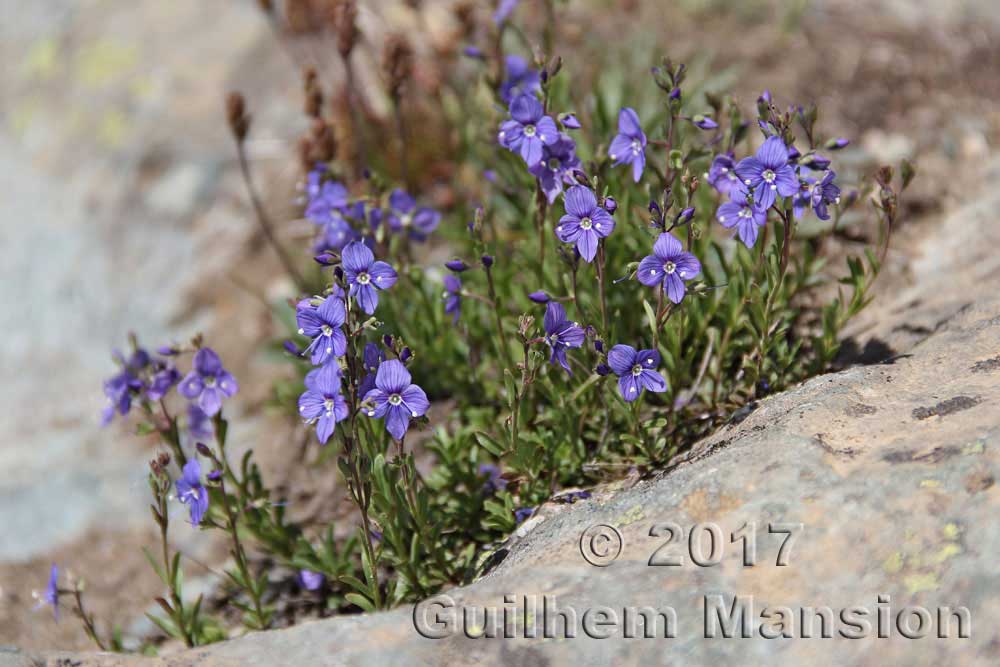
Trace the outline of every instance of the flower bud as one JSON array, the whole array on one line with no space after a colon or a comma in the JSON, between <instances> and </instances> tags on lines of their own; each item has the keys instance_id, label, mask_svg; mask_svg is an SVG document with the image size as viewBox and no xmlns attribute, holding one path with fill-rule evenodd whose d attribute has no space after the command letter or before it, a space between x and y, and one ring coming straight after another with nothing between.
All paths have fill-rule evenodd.
<instances>
[{"instance_id":1,"label":"flower bud","mask_svg":"<svg viewBox=\"0 0 1000 667\"><path fill-rule=\"evenodd\" d=\"M829 167L831 162L829 159L814 153L813 155L809 156L805 164L812 169L820 171L825 170Z\"/></svg>"},{"instance_id":2,"label":"flower bud","mask_svg":"<svg viewBox=\"0 0 1000 667\"><path fill-rule=\"evenodd\" d=\"M314 261L322 266L329 266L335 263L336 257L329 253L323 253L319 255L313 257Z\"/></svg>"},{"instance_id":3,"label":"flower bud","mask_svg":"<svg viewBox=\"0 0 1000 667\"><path fill-rule=\"evenodd\" d=\"M559 122L567 129L580 129L582 126L576 117L574 113L570 112L559 114L558 118Z\"/></svg>"},{"instance_id":4,"label":"flower bud","mask_svg":"<svg viewBox=\"0 0 1000 667\"><path fill-rule=\"evenodd\" d=\"M467 57L481 60L485 60L485 55L483 51L477 47L472 45L468 45L463 50L463 54Z\"/></svg>"},{"instance_id":5,"label":"flower bud","mask_svg":"<svg viewBox=\"0 0 1000 667\"><path fill-rule=\"evenodd\" d=\"M294 342L289 339L283 342L283 348L290 354L297 357L301 356L302 352L301 348Z\"/></svg>"},{"instance_id":6,"label":"flower bud","mask_svg":"<svg viewBox=\"0 0 1000 667\"><path fill-rule=\"evenodd\" d=\"M405 362L409 361L412 357L412 350L408 347L404 347L401 351L399 357L400 361Z\"/></svg>"},{"instance_id":7,"label":"flower bud","mask_svg":"<svg viewBox=\"0 0 1000 667\"><path fill-rule=\"evenodd\" d=\"M675 225L681 226L687 224L692 218L695 212L695 207L689 207L682 210L675 221Z\"/></svg>"},{"instance_id":8,"label":"flower bud","mask_svg":"<svg viewBox=\"0 0 1000 667\"><path fill-rule=\"evenodd\" d=\"M675 87L670 91L669 96L669 100L680 100L682 95L681 87Z\"/></svg>"},{"instance_id":9,"label":"flower bud","mask_svg":"<svg viewBox=\"0 0 1000 667\"><path fill-rule=\"evenodd\" d=\"M449 261L444 264L450 270L457 273L463 272L469 268L467 264L463 261L459 259L455 259Z\"/></svg>"},{"instance_id":10,"label":"flower bud","mask_svg":"<svg viewBox=\"0 0 1000 667\"><path fill-rule=\"evenodd\" d=\"M494 258L492 256L484 254L481 258L482 263L484 267L488 269L491 268L494 262Z\"/></svg>"},{"instance_id":11,"label":"flower bud","mask_svg":"<svg viewBox=\"0 0 1000 667\"><path fill-rule=\"evenodd\" d=\"M203 442L198 442L195 446L197 451L203 456L207 458L215 458L212 452Z\"/></svg>"},{"instance_id":12,"label":"flower bud","mask_svg":"<svg viewBox=\"0 0 1000 667\"><path fill-rule=\"evenodd\" d=\"M609 214L614 214L617 209L618 205L616 200L613 197L609 196L604 199L603 207Z\"/></svg>"},{"instance_id":13,"label":"flower bud","mask_svg":"<svg viewBox=\"0 0 1000 667\"><path fill-rule=\"evenodd\" d=\"M597 338L594 342L594 347L596 351L600 353L604 352L604 344L602 340L598 339Z\"/></svg>"},{"instance_id":14,"label":"flower bud","mask_svg":"<svg viewBox=\"0 0 1000 667\"><path fill-rule=\"evenodd\" d=\"M165 356L174 356L179 354L179 350L172 346L162 346L157 349L158 354Z\"/></svg>"},{"instance_id":15,"label":"flower bud","mask_svg":"<svg viewBox=\"0 0 1000 667\"><path fill-rule=\"evenodd\" d=\"M384 346L391 349L393 346L393 336L389 334L383 335L383 342Z\"/></svg>"},{"instance_id":16,"label":"flower bud","mask_svg":"<svg viewBox=\"0 0 1000 667\"><path fill-rule=\"evenodd\" d=\"M850 141L845 138L830 139L825 145L828 150L839 150L844 148L849 145Z\"/></svg>"},{"instance_id":17,"label":"flower bud","mask_svg":"<svg viewBox=\"0 0 1000 667\"><path fill-rule=\"evenodd\" d=\"M211 481L219 481L222 477L222 470L218 469L214 469L207 474L207 479Z\"/></svg>"},{"instance_id":18,"label":"flower bud","mask_svg":"<svg viewBox=\"0 0 1000 667\"><path fill-rule=\"evenodd\" d=\"M609 375L611 371L610 367L605 363L601 363L596 366L595 371L597 374L603 377Z\"/></svg>"},{"instance_id":19,"label":"flower bud","mask_svg":"<svg viewBox=\"0 0 1000 667\"><path fill-rule=\"evenodd\" d=\"M545 304L549 302L552 298L544 291L537 291L529 294L528 298L532 301L539 304Z\"/></svg>"},{"instance_id":20,"label":"flower bud","mask_svg":"<svg viewBox=\"0 0 1000 667\"><path fill-rule=\"evenodd\" d=\"M697 114L692 119L693 124L703 130L710 130L718 128L718 123L709 117L701 114Z\"/></svg>"},{"instance_id":21,"label":"flower bud","mask_svg":"<svg viewBox=\"0 0 1000 667\"><path fill-rule=\"evenodd\" d=\"M246 113L245 100L242 94L236 91L229 93L226 99L226 110L227 120L231 131L238 142L242 142L246 137L248 133L250 124L250 117Z\"/></svg>"}]
</instances>

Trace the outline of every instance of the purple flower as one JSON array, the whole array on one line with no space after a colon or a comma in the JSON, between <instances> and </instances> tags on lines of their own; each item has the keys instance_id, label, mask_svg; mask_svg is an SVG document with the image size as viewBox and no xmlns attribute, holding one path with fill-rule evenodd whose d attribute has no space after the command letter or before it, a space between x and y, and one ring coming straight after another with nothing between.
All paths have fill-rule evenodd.
<instances>
[{"instance_id":1,"label":"purple flower","mask_svg":"<svg viewBox=\"0 0 1000 667\"><path fill-rule=\"evenodd\" d=\"M718 123L710 117L701 114L697 114L692 119L692 123L699 128L703 130L710 130L718 128Z\"/></svg>"},{"instance_id":2,"label":"purple flower","mask_svg":"<svg viewBox=\"0 0 1000 667\"><path fill-rule=\"evenodd\" d=\"M349 243L359 239L360 235L344 217L338 212L331 215L323 226L313 248L314 252L331 251L339 251Z\"/></svg>"},{"instance_id":3,"label":"purple flower","mask_svg":"<svg viewBox=\"0 0 1000 667\"><path fill-rule=\"evenodd\" d=\"M648 286L662 285L669 299L676 304L680 303L684 297L686 289L684 281L693 279L701 270L700 261L692 254L684 251L680 242L668 233L661 233L653 246L653 255L646 256L640 263L637 272L637 280Z\"/></svg>"},{"instance_id":4,"label":"purple flower","mask_svg":"<svg viewBox=\"0 0 1000 667\"><path fill-rule=\"evenodd\" d=\"M778 136L772 136L767 139L754 156L745 158L736 166L736 173L746 186L753 191L755 202L763 209L769 209L778 195L785 197L795 195L800 187L794 169L789 163L788 148Z\"/></svg>"},{"instance_id":5,"label":"purple flower","mask_svg":"<svg viewBox=\"0 0 1000 667\"><path fill-rule=\"evenodd\" d=\"M341 388L340 369L335 361L331 361L326 364L309 372L305 379L306 390L298 399L299 413L305 420L307 424L316 424L316 432L320 443L325 445L333 433L336 423L348 418L348 407L340 392Z\"/></svg>"},{"instance_id":6,"label":"purple flower","mask_svg":"<svg viewBox=\"0 0 1000 667\"><path fill-rule=\"evenodd\" d=\"M365 395L375 387L375 379L379 366L385 359L385 354L377 344L370 342L365 345L363 353L363 366L366 373L359 386L358 392L358 396L363 399Z\"/></svg>"},{"instance_id":7,"label":"purple flower","mask_svg":"<svg viewBox=\"0 0 1000 667\"><path fill-rule=\"evenodd\" d=\"M463 48L463 55L470 58L476 59L485 60L485 55L483 51L479 48L473 45L469 45Z\"/></svg>"},{"instance_id":8,"label":"purple flower","mask_svg":"<svg viewBox=\"0 0 1000 667\"><path fill-rule=\"evenodd\" d=\"M708 172L707 182L719 192L724 195L730 194L733 189L742 184L735 171L736 164L733 158L732 154L720 154L715 157Z\"/></svg>"},{"instance_id":9,"label":"purple flower","mask_svg":"<svg viewBox=\"0 0 1000 667\"><path fill-rule=\"evenodd\" d=\"M301 585L304 589L311 591L315 591L321 588L326 580L323 574L306 569L300 570L298 578Z\"/></svg>"},{"instance_id":10,"label":"purple flower","mask_svg":"<svg viewBox=\"0 0 1000 667\"><path fill-rule=\"evenodd\" d=\"M58 586L58 576L59 572L58 567L55 563L51 564L49 579L45 591L42 593L41 598L35 608L37 609L43 606L48 605L52 607L55 620L59 622L59 610L58 601L60 592Z\"/></svg>"},{"instance_id":11,"label":"purple flower","mask_svg":"<svg viewBox=\"0 0 1000 667\"><path fill-rule=\"evenodd\" d=\"M341 328L346 318L346 310L343 302L337 294L330 294L315 308L309 300L299 301L296 316L298 327L298 333L312 339L310 344L302 354L309 353L311 362L315 365L323 364L333 356L341 356L345 354L347 346L346 337Z\"/></svg>"},{"instance_id":12,"label":"purple flower","mask_svg":"<svg viewBox=\"0 0 1000 667\"><path fill-rule=\"evenodd\" d=\"M516 55L507 55L505 59L506 78L502 83L500 89L501 98L505 104L510 105L513 99L522 95L532 95L541 89L539 72L528 64L524 58Z\"/></svg>"},{"instance_id":13,"label":"purple flower","mask_svg":"<svg viewBox=\"0 0 1000 667\"><path fill-rule=\"evenodd\" d=\"M223 397L230 397L237 393L239 387L235 378L223 368L220 358L212 349L206 347L198 350L195 354L193 362L194 369L183 379L178 388L179 393L190 400L196 400L200 408L210 417L218 413L221 408Z\"/></svg>"},{"instance_id":14,"label":"purple flower","mask_svg":"<svg viewBox=\"0 0 1000 667\"><path fill-rule=\"evenodd\" d=\"M454 259L456 260L451 260L445 263L446 268L456 273L460 273L466 271L469 267L463 260L459 259Z\"/></svg>"},{"instance_id":15,"label":"purple flower","mask_svg":"<svg viewBox=\"0 0 1000 667\"><path fill-rule=\"evenodd\" d=\"M411 238L422 241L438 226L441 217L440 213L428 207L417 207L416 199L401 189L395 189L390 195L388 221L389 228L393 233L408 232Z\"/></svg>"},{"instance_id":16,"label":"purple flower","mask_svg":"<svg viewBox=\"0 0 1000 667\"><path fill-rule=\"evenodd\" d=\"M543 153L541 161L534 166L529 168L529 172L538 178L543 191L546 195L549 203L552 204L563 190L564 185L571 185L576 183L571 171L580 165L580 161L575 152L575 143L566 133L559 133L558 140L552 144L543 147Z\"/></svg>"},{"instance_id":17,"label":"purple flower","mask_svg":"<svg viewBox=\"0 0 1000 667\"><path fill-rule=\"evenodd\" d=\"M594 192L584 186L578 185L572 187L566 192L565 201L566 215L562 216L554 232L563 243L575 243L577 249L584 260L588 262L592 262L596 254L599 239L607 237L615 228L615 222L609 212L599 206Z\"/></svg>"},{"instance_id":18,"label":"purple flower","mask_svg":"<svg viewBox=\"0 0 1000 667\"><path fill-rule=\"evenodd\" d=\"M536 291L528 294L529 300L539 304L545 304L549 302L552 298L544 291Z\"/></svg>"},{"instance_id":19,"label":"purple flower","mask_svg":"<svg viewBox=\"0 0 1000 667\"><path fill-rule=\"evenodd\" d=\"M605 197L602 203L603 208L610 214L614 214L618 207L617 201L613 197L609 196Z\"/></svg>"},{"instance_id":20,"label":"purple flower","mask_svg":"<svg viewBox=\"0 0 1000 667\"><path fill-rule=\"evenodd\" d=\"M656 393L661 393L667 391L667 384L661 375L655 370L660 362L660 354L655 350L651 349L638 351L629 345L617 344L608 352L608 364L619 378L618 384L621 395L626 402L634 401L639 395L643 388Z\"/></svg>"},{"instance_id":21,"label":"purple flower","mask_svg":"<svg viewBox=\"0 0 1000 667\"><path fill-rule=\"evenodd\" d=\"M833 139L827 142L826 147L829 150L839 150L844 148L849 145L850 141L845 138L839 138Z\"/></svg>"},{"instance_id":22,"label":"purple flower","mask_svg":"<svg viewBox=\"0 0 1000 667\"><path fill-rule=\"evenodd\" d=\"M306 217L315 223L321 225L327 224L333 215L338 215L347 207L349 196L346 188L341 182L327 181L318 186L311 182L307 187L307 193L315 193L309 196L305 212Z\"/></svg>"},{"instance_id":23,"label":"purple flower","mask_svg":"<svg viewBox=\"0 0 1000 667\"><path fill-rule=\"evenodd\" d=\"M759 231L766 223L767 212L753 202L745 185L740 183L730 191L731 201L722 204L717 211L716 218L724 227L731 229L735 227L737 235L747 248L753 247L758 237Z\"/></svg>"},{"instance_id":24,"label":"purple flower","mask_svg":"<svg viewBox=\"0 0 1000 667\"><path fill-rule=\"evenodd\" d=\"M195 440L209 440L214 437L214 425L211 419L197 404L192 402L188 406L187 414L188 420L188 431L191 437Z\"/></svg>"},{"instance_id":25,"label":"purple flower","mask_svg":"<svg viewBox=\"0 0 1000 667\"><path fill-rule=\"evenodd\" d=\"M180 373L173 364L162 360L158 360L154 362L156 370L146 391L147 398L152 401L157 401L164 397L174 385L178 383L181 377Z\"/></svg>"},{"instance_id":26,"label":"purple flower","mask_svg":"<svg viewBox=\"0 0 1000 667\"><path fill-rule=\"evenodd\" d=\"M514 98L510 106L511 119L501 124L498 140L502 146L521 155L529 168L538 164L543 159L543 146L550 145L559 140L559 133L556 125L552 118L546 116L541 102L533 96L523 95Z\"/></svg>"},{"instance_id":27,"label":"purple flower","mask_svg":"<svg viewBox=\"0 0 1000 667\"><path fill-rule=\"evenodd\" d=\"M521 0L498 0L496 9L493 15L493 20L495 24L499 25L505 22L508 17L516 8L520 1Z\"/></svg>"},{"instance_id":28,"label":"purple flower","mask_svg":"<svg viewBox=\"0 0 1000 667\"><path fill-rule=\"evenodd\" d=\"M492 495L498 491L505 489L508 483L501 475L500 469L495 465L486 463L478 465L478 475L487 477L481 489L487 494Z\"/></svg>"},{"instance_id":29,"label":"purple flower","mask_svg":"<svg viewBox=\"0 0 1000 667\"><path fill-rule=\"evenodd\" d=\"M547 305L543 323L545 332L544 341L551 348L550 363L554 364L558 362L566 371L572 374L566 356L566 349L581 347L585 338L585 332L578 324L567 320L564 307L558 302L550 301Z\"/></svg>"},{"instance_id":30,"label":"purple flower","mask_svg":"<svg viewBox=\"0 0 1000 667\"><path fill-rule=\"evenodd\" d=\"M609 148L609 157L614 161L614 167L623 164L632 164L634 181L639 182L643 172L645 164L644 150L648 140L642 130L640 121L635 111L631 108L626 107L621 110L618 117L618 128L619 134L614 137Z\"/></svg>"},{"instance_id":31,"label":"purple flower","mask_svg":"<svg viewBox=\"0 0 1000 667\"><path fill-rule=\"evenodd\" d=\"M375 387L366 394L364 401L372 403L373 407L367 413L369 417L385 418L386 429L395 439L401 440L407 431L411 419L424 415L430 405L425 393L420 387L412 383L410 374L401 361L389 360L380 364L375 381Z\"/></svg>"},{"instance_id":32,"label":"purple flower","mask_svg":"<svg viewBox=\"0 0 1000 667\"><path fill-rule=\"evenodd\" d=\"M101 415L101 425L105 426L110 423L116 412L122 416L128 415L134 394L142 390L144 385L137 374L149 364L149 355L143 349L136 349L127 361L119 352L115 352L114 357L121 367L120 372L103 382L102 388L108 403Z\"/></svg>"},{"instance_id":33,"label":"purple flower","mask_svg":"<svg viewBox=\"0 0 1000 667\"><path fill-rule=\"evenodd\" d=\"M342 256L344 272L350 286L349 293L366 313L370 315L374 313L378 303L378 291L390 288L397 281L397 273L388 263L375 260L373 251L360 242L350 243L344 250Z\"/></svg>"},{"instance_id":34,"label":"purple flower","mask_svg":"<svg viewBox=\"0 0 1000 667\"><path fill-rule=\"evenodd\" d=\"M825 173L823 177L818 182L811 186L810 201L813 209L819 219L827 221L830 217L827 208L830 203L839 203L841 192L840 188L832 182L836 177L835 171L830 170Z\"/></svg>"},{"instance_id":35,"label":"purple flower","mask_svg":"<svg viewBox=\"0 0 1000 667\"><path fill-rule=\"evenodd\" d=\"M444 277L445 290L443 297L445 304L444 310L446 314L451 314L453 317L453 324L457 324L460 316L461 302L461 294L462 284L460 279L454 275L449 274Z\"/></svg>"},{"instance_id":36,"label":"purple flower","mask_svg":"<svg viewBox=\"0 0 1000 667\"><path fill-rule=\"evenodd\" d=\"M209 499L208 493L201 481L201 466L196 458L190 458L182 468L182 477L176 481L176 488L179 501L189 506L190 521L194 525L199 525L208 509Z\"/></svg>"},{"instance_id":37,"label":"purple flower","mask_svg":"<svg viewBox=\"0 0 1000 667\"><path fill-rule=\"evenodd\" d=\"M514 513L515 521L518 525L523 522L534 514L536 508L532 507L517 508Z\"/></svg>"}]
</instances>

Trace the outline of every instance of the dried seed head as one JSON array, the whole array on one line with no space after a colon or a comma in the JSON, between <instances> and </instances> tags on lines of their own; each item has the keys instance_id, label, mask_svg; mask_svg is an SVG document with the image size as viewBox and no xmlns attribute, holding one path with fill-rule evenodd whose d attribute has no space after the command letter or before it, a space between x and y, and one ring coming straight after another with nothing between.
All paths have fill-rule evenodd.
<instances>
[{"instance_id":1,"label":"dried seed head","mask_svg":"<svg viewBox=\"0 0 1000 667\"><path fill-rule=\"evenodd\" d=\"M354 0L344 0L336 5L333 11L333 20L337 38L337 47L341 56L345 58L351 53L356 43L359 33L356 26L357 8Z\"/></svg>"},{"instance_id":2,"label":"dried seed head","mask_svg":"<svg viewBox=\"0 0 1000 667\"><path fill-rule=\"evenodd\" d=\"M393 99L397 99L402 85L412 76L413 62L413 51L407 39L402 34L391 34L386 40L383 55L383 68L388 85L388 91Z\"/></svg>"},{"instance_id":3,"label":"dried seed head","mask_svg":"<svg viewBox=\"0 0 1000 667\"><path fill-rule=\"evenodd\" d=\"M234 136L238 142L243 142L248 133L250 124L250 116L246 114L245 100L241 93L234 91L229 93L226 99L226 109L227 121Z\"/></svg>"}]
</instances>

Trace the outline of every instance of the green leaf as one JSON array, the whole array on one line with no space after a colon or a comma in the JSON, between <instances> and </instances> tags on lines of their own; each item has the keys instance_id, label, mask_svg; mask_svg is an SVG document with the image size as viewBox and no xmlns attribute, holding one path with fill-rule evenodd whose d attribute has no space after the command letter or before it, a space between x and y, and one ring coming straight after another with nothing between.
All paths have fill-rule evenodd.
<instances>
[{"instance_id":1,"label":"green leaf","mask_svg":"<svg viewBox=\"0 0 1000 667\"><path fill-rule=\"evenodd\" d=\"M367 598L357 593L348 593L343 597L348 601L366 612L375 612L375 605Z\"/></svg>"}]
</instances>

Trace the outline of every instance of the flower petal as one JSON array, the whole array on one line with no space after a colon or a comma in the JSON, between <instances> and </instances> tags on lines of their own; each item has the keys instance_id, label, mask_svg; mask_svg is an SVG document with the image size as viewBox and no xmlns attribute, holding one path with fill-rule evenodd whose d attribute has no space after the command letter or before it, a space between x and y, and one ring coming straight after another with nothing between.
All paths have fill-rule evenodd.
<instances>
[{"instance_id":1,"label":"flower petal","mask_svg":"<svg viewBox=\"0 0 1000 667\"><path fill-rule=\"evenodd\" d=\"M205 413L209 417L213 416L221 410L222 404L222 393L215 387L206 386L202 392L198 400L198 405Z\"/></svg>"},{"instance_id":2,"label":"flower petal","mask_svg":"<svg viewBox=\"0 0 1000 667\"><path fill-rule=\"evenodd\" d=\"M195 399L201 394L204 388L204 384L200 375L195 371L191 371L181 382L178 387L178 392L187 399Z\"/></svg>"},{"instance_id":3,"label":"flower petal","mask_svg":"<svg viewBox=\"0 0 1000 667\"><path fill-rule=\"evenodd\" d=\"M416 417L424 415L431 405L423 389L412 383L401 392L401 397L403 402L410 411L412 417Z\"/></svg>"},{"instance_id":4,"label":"flower petal","mask_svg":"<svg viewBox=\"0 0 1000 667\"><path fill-rule=\"evenodd\" d=\"M520 146L520 154L529 168L540 163L543 155L543 142L536 136L525 137Z\"/></svg>"},{"instance_id":5,"label":"flower petal","mask_svg":"<svg viewBox=\"0 0 1000 667\"><path fill-rule=\"evenodd\" d=\"M593 223L593 228L598 237L605 238L613 232L616 224L614 218L604 209L598 208L591 214L591 219Z\"/></svg>"},{"instance_id":6,"label":"flower petal","mask_svg":"<svg viewBox=\"0 0 1000 667\"><path fill-rule=\"evenodd\" d=\"M701 265L699 260L691 253L683 252L674 259L676 267L676 275L683 280L687 281L693 279L701 270Z\"/></svg>"},{"instance_id":7,"label":"flower petal","mask_svg":"<svg viewBox=\"0 0 1000 667\"><path fill-rule=\"evenodd\" d=\"M661 233L654 245L653 250L655 255L663 261L672 260L683 251L682 243L669 233Z\"/></svg>"},{"instance_id":8,"label":"flower petal","mask_svg":"<svg viewBox=\"0 0 1000 667\"><path fill-rule=\"evenodd\" d=\"M661 393L667 391L667 384L663 377L658 372L650 370L643 370L638 378L638 382L649 391L657 393Z\"/></svg>"},{"instance_id":9,"label":"flower petal","mask_svg":"<svg viewBox=\"0 0 1000 667\"><path fill-rule=\"evenodd\" d=\"M307 390L299 397L298 404L299 415L306 420L312 420L317 418L325 411L325 398L321 393L311 390Z\"/></svg>"},{"instance_id":10,"label":"flower petal","mask_svg":"<svg viewBox=\"0 0 1000 667\"><path fill-rule=\"evenodd\" d=\"M768 138L758 150L755 157L767 168L777 171L778 168L787 164L788 160L788 148L780 137L774 136Z\"/></svg>"},{"instance_id":11,"label":"flower petal","mask_svg":"<svg viewBox=\"0 0 1000 667\"><path fill-rule=\"evenodd\" d=\"M376 289L370 284L361 284L355 283L352 287L355 299L363 311L369 315L373 315L377 307L379 298Z\"/></svg>"},{"instance_id":12,"label":"flower petal","mask_svg":"<svg viewBox=\"0 0 1000 667\"><path fill-rule=\"evenodd\" d=\"M546 304L546 310L543 324L547 333L554 333L566 320L566 315L564 307L559 302L551 301Z\"/></svg>"},{"instance_id":13,"label":"flower petal","mask_svg":"<svg viewBox=\"0 0 1000 667\"><path fill-rule=\"evenodd\" d=\"M576 215L568 214L561 218L555 229L555 234L559 240L565 243L574 243L580 235L581 231L580 224L580 220Z\"/></svg>"},{"instance_id":14,"label":"flower petal","mask_svg":"<svg viewBox=\"0 0 1000 667\"><path fill-rule=\"evenodd\" d=\"M635 157L632 162L633 174L634 182L638 183L641 179L645 165L645 156L644 151L640 151Z\"/></svg>"},{"instance_id":15,"label":"flower petal","mask_svg":"<svg viewBox=\"0 0 1000 667\"><path fill-rule=\"evenodd\" d=\"M358 242L352 242L345 247L342 256L343 264L345 269L358 273L366 270L370 267L374 260L374 256L371 250L364 243Z\"/></svg>"},{"instance_id":16,"label":"flower petal","mask_svg":"<svg viewBox=\"0 0 1000 667\"><path fill-rule=\"evenodd\" d=\"M412 379L410 373L401 361L393 359L384 362L380 365L376 377L376 386L388 394L398 393L410 385Z\"/></svg>"},{"instance_id":17,"label":"flower petal","mask_svg":"<svg viewBox=\"0 0 1000 667\"><path fill-rule=\"evenodd\" d=\"M618 129L620 133L635 138L643 135L640 120L635 110L629 107L625 107L620 110L618 118Z\"/></svg>"},{"instance_id":18,"label":"flower petal","mask_svg":"<svg viewBox=\"0 0 1000 667\"><path fill-rule=\"evenodd\" d=\"M330 294L317 309L316 313L325 324L335 328L340 327L344 322L346 318L346 311L343 302L336 296Z\"/></svg>"},{"instance_id":19,"label":"flower petal","mask_svg":"<svg viewBox=\"0 0 1000 667\"><path fill-rule=\"evenodd\" d=\"M560 138L558 128L552 118L548 116L543 116L536 124L536 133L541 142L546 145L552 145L559 141Z\"/></svg>"},{"instance_id":20,"label":"flower petal","mask_svg":"<svg viewBox=\"0 0 1000 667\"><path fill-rule=\"evenodd\" d=\"M666 276L664 283L668 297L674 304L678 304L683 300L685 293L685 286L683 281L675 272Z\"/></svg>"},{"instance_id":21,"label":"flower petal","mask_svg":"<svg viewBox=\"0 0 1000 667\"><path fill-rule=\"evenodd\" d=\"M618 376L629 374L636 361L636 351L633 347L623 344L617 344L608 352L607 359L609 365Z\"/></svg>"},{"instance_id":22,"label":"flower petal","mask_svg":"<svg viewBox=\"0 0 1000 667\"><path fill-rule=\"evenodd\" d=\"M576 242L576 246L582 258L588 263L592 262L596 255L598 242L598 237L592 228L586 230L582 230Z\"/></svg>"},{"instance_id":23,"label":"flower petal","mask_svg":"<svg viewBox=\"0 0 1000 667\"><path fill-rule=\"evenodd\" d=\"M225 396L230 397L237 393L239 389L238 383L233 375L227 371L223 369L217 377L217 380L219 388Z\"/></svg>"},{"instance_id":24,"label":"flower petal","mask_svg":"<svg viewBox=\"0 0 1000 667\"><path fill-rule=\"evenodd\" d=\"M194 368L203 376L216 376L222 369L222 364L220 359L216 353L211 349L206 347L200 349L195 353L193 363Z\"/></svg>"},{"instance_id":25,"label":"flower petal","mask_svg":"<svg viewBox=\"0 0 1000 667\"><path fill-rule=\"evenodd\" d=\"M389 406L385 423L388 432L397 440L401 440L405 434L408 428L410 420L410 413L401 405Z\"/></svg>"},{"instance_id":26,"label":"flower petal","mask_svg":"<svg viewBox=\"0 0 1000 667\"><path fill-rule=\"evenodd\" d=\"M641 260L637 269L636 278L643 284L647 286L654 286L658 284L662 281L664 273L663 268L663 260L656 256L650 255Z\"/></svg>"},{"instance_id":27,"label":"flower petal","mask_svg":"<svg viewBox=\"0 0 1000 667\"><path fill-rule=\"evenodd\" d=\"M608 154L611 159L615 161L615 166L625 163L631 162L634 156L632 149L632 139L628 136L624 134L619 134L614 137L608 149Z\"/></svg>"},{"instance_id":28,"label":"flower petal","mask_svg":"<svg viewBox=\"0 0 1000 667\"><path fill-rule=\"evenodd\" d=\"M795 195L799 190L800 185L794 169L789 164L777 169L775 182L778 194L784 197Z\"/></svg>"},{"instance_id":29,"label":"flower petal","mask_svg":"<svg viewBox=\"0 0 1000 667\"><path fill-rule=\"evenodd\" d=\"M372 280L372 284L379 289L387 289L393 286L397 280L398 275L391 265L383 261L375 261L368 272Z\"/></svg>"},{"instance_id":30,"label":"flower petal","mask_svg":"<svg viewBox=\"0 0 1000 667\"><path fill-rule=\"evenodd\" d=\"M631 402L638 398L640 389L637 379L630 372L619 377L618 384L621 395L626 402Z\"/></svg>"},{"instance_id":31,"label":"flower petal","mask_svg":"<svg viewBox=\"0 0 1000 667\"><path fill-rule=\"evenodd\" d=\"M542 116L544 112L543 106L539 100L532 95L521 95L514 99L510 107L510 113L513 119L524 125L537 122Z\"/></svg>"},{"instance_id":32,"label":"flower petal","mask_svg":"<svg viewBox=\"0 0 1000 667\"><path fill-rule=\"evenodd\" d=\"M568 214L574 215L580 218L590 216L593 211L597 206L597 201L596 196L592 190L582 185L575 185L567 190L565 197L565 207Z\"/></svg>"},{"instance_id":33,"label":"flower petal","mask_svg":"<svg viewBox=\"0 0 1000 667\"><path fill-rule=\"evenodd\" d=\"M659 366L661 360L658 351L651 349L647 349L636 352L635 362L641 365L645 369L654 369Z\"/></svg>"}]
</instances>

